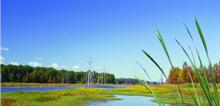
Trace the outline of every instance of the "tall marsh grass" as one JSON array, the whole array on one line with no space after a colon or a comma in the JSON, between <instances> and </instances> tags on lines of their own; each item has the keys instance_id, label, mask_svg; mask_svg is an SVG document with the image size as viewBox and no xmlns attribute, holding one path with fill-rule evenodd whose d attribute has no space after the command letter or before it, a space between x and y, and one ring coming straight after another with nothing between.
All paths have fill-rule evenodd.
<instances>
[{"instance_id":1,"label":"tall marsh grass","mask_svg":"<svg viewBox=\"0 0 220 106\"><path fill-rule=\"evenodd\" d=\"M194 57L194 56L190 47L190 49L191 57L188 52L182 44L177 40L176 41L176 42L180 47L186 56L186 59L188 59L190 63L192 68L199 80L199 86L201 87L197 87L195 83L193 81L190 73L189 71L189 75L191 79L191 88L193 89L189 94L191 97L193 101L193 105L202 106L206 105L213 106L220 106L220 101L219 96L217 82L216 84L214 72L209 54L207 45L201 28L197 19L195 19L195 24L200 38L206 54L207 59L209 63L209 68L211 72L211 83L209 83L208 78L205 73L204 64L201 58L201 56L196 46L196 44L190 31L188 27L184 24L186 29L193 44L193 49L195 49L197 57ZM172 62L171 55L170 57L169 51L164 40L163 39L162 35L159 30L158 28L157 30L157 36L160 43L170 64L171 68L175 68L175 67ZM178 104L187 105L184 100L184 96L180 87L180 84L177 84L177 93L173 93L178 97L176 101L182 101L180 102L175 102ZM156 65L156 66L161 72L166 79L167 79L167 77L164 72L164 71L154 58L147 52L144 50L141 51ZM155 99L161 106L159 97L156 96L153 91L148 85L143 83L143 85L148 89L146 90L150 91L155 98ZM197 92L199 88L202 92L203 97L199 96L201 92ZM199 61L199 62L198 66L195 61L196 61L197 58ZM200 73L198 69L202 69L202 73ZM204 101L207 101L207 103L204 103ZM146 71L145 69L142 70Z\"/></svg>"}]
</instances>

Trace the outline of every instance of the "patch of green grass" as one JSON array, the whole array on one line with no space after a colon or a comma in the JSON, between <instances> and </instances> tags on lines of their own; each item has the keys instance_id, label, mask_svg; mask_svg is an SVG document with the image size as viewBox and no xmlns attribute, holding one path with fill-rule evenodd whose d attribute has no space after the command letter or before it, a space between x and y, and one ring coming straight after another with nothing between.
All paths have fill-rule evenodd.
<instances>
[{"instance_id":1,"label":"patch of green grass","mask_svg":"<svg viewBox=\"0 0 220 106\"><path fill-rule=\"evenodd\" d=\"M39 97L35 100L43 102L46 101L52 101L57 100L62 96L52 95L44 95Z\"/></svg>"},{"instance_id":2,"label":"patch of green grass","mask_svg":"<svg viewBox=\"0 0 220 106\"><path fill-rule=\"evenodd\" d=\"M4 98L10 98L15 101L12 101L18 103L25 105L39 105L52 106L56 105L63 106L83 106L87 104L87 103L91 101L102 100L118 100L118 98L116 98L112 95L114 94L109 93L108 90L101 89L85 88L81 88L83 89L71 90L56 91L44 92L18 92L6 93L2 93L2 96L1 101L3 102L7 102L7 99Z\"/></svg>"},{"instance_id":3,"label":"patch of green grass","mask_svg":"<svg viewBox=\"0 0 220 106\"><path fill-rule=\"evenodd\" d=\"M12 104L33 105L40 106L52 106L56 105L63 106L84 106L88 104L89 102L96 101L116 100L120 100L119 98L115 98L114 95L118 94L120 95L141 96L154 96L143 86L138 85L140 86L130 86L127 88L117 88L110 90L95 88L84 88L72 90L48 91L50 92L18 92L6 93L2 93L1 101L4 103L12 103L8 106L13 106ZM153 90L155 94L158 98L160 102L160 103L169 104L181 104L181 100L177 99L177 102L174 98L178 98L178 95L174 95L174 94L178 89L177 85L173 84L171 85L165 84L163 85L153 86L149 86L151 90ZM182 92L183 98L185 104L195 104L190 96L190 91L193 91L193 88L189 87L191 86L187 84L182 84L181 83L180 88ZM201 88L197 85L196 84L197 88L198 95L204 99L204 103L207 104L207 101L203 95L202 92ZM154 102L159 102L155 100L154 100ZM219 95L220 93L220 88L219 90ZM5 98L10 98L9 100Z\"/></svg>"}]
</instances>

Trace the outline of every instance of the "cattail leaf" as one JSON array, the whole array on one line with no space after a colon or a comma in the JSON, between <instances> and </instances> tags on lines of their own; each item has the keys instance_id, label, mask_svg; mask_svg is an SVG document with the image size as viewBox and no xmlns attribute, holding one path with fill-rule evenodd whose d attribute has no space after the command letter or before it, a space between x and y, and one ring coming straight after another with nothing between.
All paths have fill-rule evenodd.
<instances>
[{"instance_id":1,"label":"cattail leaf","mask_svg":"<svg viewBox=\"0 0 220 106\"><path fill-rule=\"evenodd\" d=\"M194 63L193 65L193 62L189 55L185 49L180 43L177 39L176 41L177 43L181 48L182 49L189 60L194 70L194 71L198 77L200 82L200 87L201 85L203 92L204 90L204 94L205 94L208 101L211 106L213 102L211 101L213 101L213 97L211 93L207 88L207 85L210 83L205 83L204 79L202 78L200 73L198 71L195 65Z\"/></svg>"},{"instance_id":2,"label":"cattail leaf","mask_svg":"<svg viewBox=\"0 0 220 106\"><path fill-rule=\"evenodd\" d=\"M196 26L199 34L200 36L200 38L204 47L206 54L207 57L209 61L209 66L211 70L211 77L213 85L214 91L214 101L215 105L220 106L219 97L217 84L215 80L214 69L213 71L211 60L209 56L209 55L205 39L201 28L197 19L195 19Z\"/></svg>"},{"instance_id":3,"label":"cattail leaf","mask_svg":"<svg viewBox=\"0 0 220 106\"><path fill-rule=\"evenodd\" d=\"M206 42L201 28L199 24L197 19L195 19L196 26L201 39L205 50L206 52L207 54L208 52Z\"/></svg>"},{"instance_id":4,"label":"cattail leaf","mask_svg":"<svg viewBox=\"0 0 220 106\"><path fill-rule=\"evenodd\" d=\"M159 104L159 106L163 106L162 105L160 100L154 92L146 82L142 80L138 79L142 86L146 87L144 88L146 89L152 94L155 99Z\"/></svg>"},{"instance_id":5,"label":"cattail leaf","mask_svg":"<svg viewBox=\"0 0 220 106\"><path fill-rule=\"evenodd\" d=\"M153 62L162 73L167 80L167 77L164 72L163 70L155 60L145 51L143 50L141 51Z\"/></svg>"},{"instance_id":6,"label":"cattail leaf","mask_svg":"<svg viewBox=\"0 0 220 106\"><path fill-rule=\"evenodd\" d=\"M173 64L172 64L170 56L168 52L168 50L162 36L158 28L157 31L157 35L160 42L163 48L163 50L164 50L167 57L172 68L174 68Z\"/></svg>"},{"instance_id":7,"label":"cattail leaf","mask_svg":"<svg viewBox=\"0 0 220 106\"><path fill-rule=\"evenodd\" d=\"M199 60L200 66L200 67L203 71L203 72L205 79L206 83L210 82L208 80L207 74L206 76L205 71L205 70L202 69L204 68L203 65L201 58L201 57L198 50L196 46L196 44L189 29L186 25L187 24L184 24L189 36L190 36L191 41L192 40L194 48L196 51L197 56ZM195 60L193 55L194 64L196 65ZM208 83L207 88L209 91L209 85ZM190 49L192 54L193 54L191 49Z\"/></svg>"},{"instance_id":8,"label":"cattail leaf","mask_svg":"<svg viewBox=\"0 0 220 106\"><path fill-rule=\"evenodd\" d=\"M136 62L141 68L145 73L150 80L151 80L151 79L145 68L144 69L143 65L141 65L137 60Z\"/></svg>"}]
</instances>

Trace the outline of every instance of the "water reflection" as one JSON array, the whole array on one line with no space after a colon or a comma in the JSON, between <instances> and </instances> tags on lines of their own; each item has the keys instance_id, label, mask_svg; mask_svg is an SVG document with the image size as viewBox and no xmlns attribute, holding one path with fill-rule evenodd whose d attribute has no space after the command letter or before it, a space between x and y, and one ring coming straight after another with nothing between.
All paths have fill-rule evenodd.
<instances>
[{"instance_id":1,"label":"water reflection","mask_svg":"<svg viewBox=\"0 0 220 106\"><path fill-rule=\"evenodd\" d=\"M138 96L128 96L120 95L116 95L115 94L116 98L121 98L122 100L106 101L100 101L92 102L88 105L91 106L157 106L160 105L154 102L152 102L153 98L152 97ZM163 105L166 106L170 106L168 105Z\"/></svg>"}]
</instances>

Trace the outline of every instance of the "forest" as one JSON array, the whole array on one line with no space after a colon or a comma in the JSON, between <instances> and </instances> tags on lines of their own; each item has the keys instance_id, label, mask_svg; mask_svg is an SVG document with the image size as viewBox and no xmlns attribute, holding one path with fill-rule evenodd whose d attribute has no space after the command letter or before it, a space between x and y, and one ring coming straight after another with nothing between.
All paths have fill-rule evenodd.
<instances>
[{"instance_id":1,"label":"forest","mask_svg":"<svg viewBox=\"0 0 220 106\"><path fill-rule=\"evenodd\" d=\"M87 78L88 72L82 72L84 71L76 72L67 70L61 69L63 70L58 70L51 67L33 67L26 65L10 65L12 64L4 65L6 64L1 64L1 73L2 79L1 77L1 82L16 82L35 83L85 83L87 82ZM114 83L115 79L115 78L114 74L106 73L100 73L93 71L91 72L92 78L92 83Z\"/></svg>"},{"instance_id":2,"label":"forest","mask_svg":"<svg viewBox=\"0 0 220 106\"><path fill-rule=\"evenodd\" d=\"M199 81L197 77L197 76L193 70L191 66L187 65L187 63L185 62L182 67L183 68L180 68L176 67L171 69L169 73L168 80L167 78L166 83L172 84L183 83L191 83L190 74L194 83L199 83ZM213 69L215 77L215 81L218 83L220 83L220 62L215 64L214 63ZM199 73L204 76L204 72L206 74L207 78L209 81L210 83L211 81L211 69L206 67L202 68L198 68Z\"/></svg>"},{"instance_id":3,"label":"forest","mask_svg":"<svg viewBox=\"0 0 220 106\"><path fill-rule=\"evenodd\" d=\"M34 83L69 83L73 84L82 83L87 83L88 76L88 72L82 71L78 71L62 70L58 70L51 67L33 67L26 65L15 65L7 64L9 65L3 64L1 64L1 73L2 77L1 82L15 82ZM94 84L102 84L106 83L115 84L140 84L139 80L138 79L130 78L115 78L115 76L114 74L106 73L99 73L95 71L92 71L91 74L92 75L92 79L91 83Z\"/></svg>"},{"instance_id":4,"label":"forest","mask_svg":"<svg viewBox=\"0 0 220 106\"><path fill-rule=\"evenodd\" d=\"M36 83L74 83L72 84L81 83L86 83L87 81L88 76L88 72L82 71L78 71L76 71L78 72L61 69L63 70L58 70L51 67L33 67L26 65L15 65L7 64L9 65L1 64L1 82L15 82ZM170 84L185 83L191 83L190 74L194 83L198 83L199 81L197 77L192 68L192 67L188 66L186 62L185 62L182 67L183 68L176 67L171 69L169 73L168 80L167 78L166 83ZM91 71L92 79L92 83L95 84L102 84L106 83L119 84L140 84L139 80L138 79L128 78L115 78L115 74L105 73L99 73L95 71ZM220 83L220 61L218 64L214 64L213 68L215 75L215 79L217 83ZM211 81L210 72L210 68L204 67L203 70L202 69L198 69L201 74L202 75L203 75L202 71L206 71L205 72L207 77L209 81ZM155 82L151 84L158 84L160 83ZM150 84L152 83L150 82L146 82Z\"/></svg>"}]
</instances>

